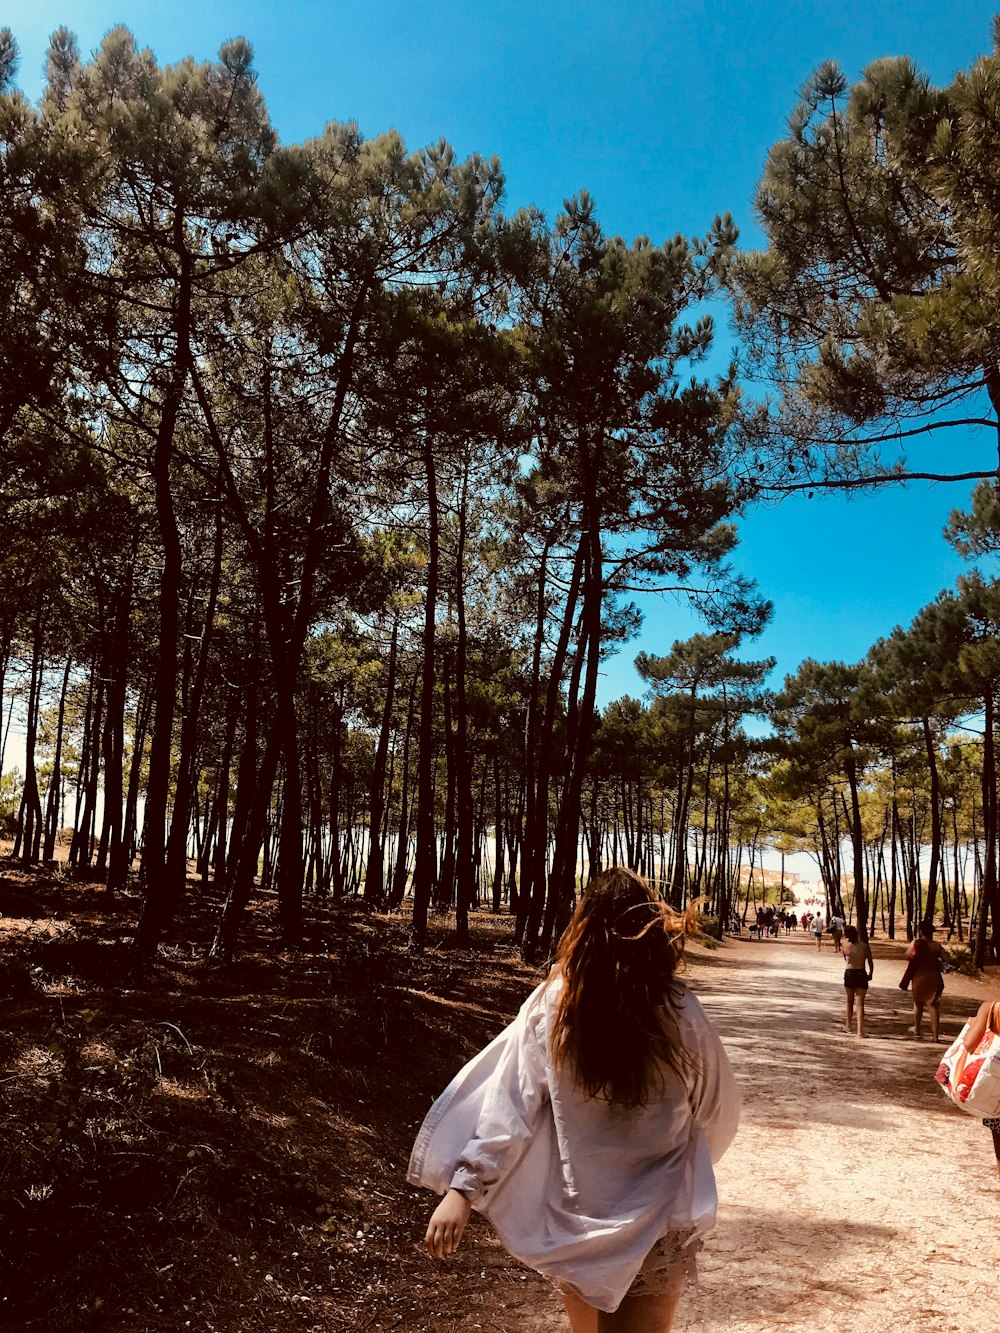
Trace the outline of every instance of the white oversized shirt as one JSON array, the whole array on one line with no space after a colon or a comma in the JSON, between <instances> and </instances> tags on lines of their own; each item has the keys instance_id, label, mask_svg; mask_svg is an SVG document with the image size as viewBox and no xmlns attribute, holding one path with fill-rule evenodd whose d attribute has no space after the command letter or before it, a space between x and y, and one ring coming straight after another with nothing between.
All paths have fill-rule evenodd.
<instances>
[{"instance_id":1,"label":"white oversized shirt","mask_svg":"<svg viewBox=\"0 0 1000 1333\"><path fill-rule=\"evenodd\" d=\"M571 1068L553 1063L550 1036L562 983L558 976L532 993L514 1022L460 1072L430 1110L418 1134L407 1175L410 1181L443 1193L450 1187L462 1190L493 1225L510 1254L543 1274L570 1284L588 1304L610 1313L618 1307L652 1246L667 1230L705 1231L715 1224L717 1198L713 1167L735 1136L741 1100L725 1051L695 995L678 984L675 1017L692 1066L684 1079L664 1066L662 1088L646 1107L626 1109L586 1095L576 1085Z\"/></svg>"}]
</instances>

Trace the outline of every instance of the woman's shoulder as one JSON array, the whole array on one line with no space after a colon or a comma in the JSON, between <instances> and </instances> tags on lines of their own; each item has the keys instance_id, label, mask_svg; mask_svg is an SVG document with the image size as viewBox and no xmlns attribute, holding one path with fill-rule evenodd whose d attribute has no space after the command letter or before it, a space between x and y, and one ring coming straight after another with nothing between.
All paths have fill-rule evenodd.
<instances>
[{"instance_id":1,"label":"woman's shoulder","mask_svg":"<svg viewBox=\"0 0 1000 1333\"><path fill-rule=\"evenodd\" d=\"M689 1052L699 1060L706 1060L710 1064L714 1063L719 1043L719 1035L711 1019L699 998L691 988L679 982L672 990L670 1004L682 1042Z\"/></svg>"},{"instance_id":2,"label":"woman's shoulder","mask_svg":"<svg viewBox=\"0 0 1000 1333\"><path fill-rule=\"evenodd\" d=\"M532 1031L546 1028L551 1024L564 988L564 979L558 966L554 966L545 978L537 985L521 1006L520 1017Z\"/></svg>"},{"instance_id":3,"label":"woman's shoulder","mask_svg":"<svg viewBox=\"0 0 1000 1333\"><path fill-rule=\"evenodd\" d=\"M674 1011L678 1018L696 1024L700 1024L708 1021L703 1006L695 993L684 982L675 980L671 985L666 1002Z\"/></svg>"}]
</instances>

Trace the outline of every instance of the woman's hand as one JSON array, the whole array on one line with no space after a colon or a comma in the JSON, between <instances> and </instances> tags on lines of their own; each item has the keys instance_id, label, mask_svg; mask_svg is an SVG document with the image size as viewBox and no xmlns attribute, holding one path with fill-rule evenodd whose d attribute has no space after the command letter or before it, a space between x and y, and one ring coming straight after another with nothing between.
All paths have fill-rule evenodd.
<instances>
[{"instance_id":1,"label":"woman's hand","mask_svg":"<svg viewBox=\"0 0 1000 1333\"><path fill-rule=\"evenodd\" d=\"M429 1256L440 1259L454 1253L459 1247L471 1210L471 1205L468 1199L457 1190L450 1189L432 1215L425 1238L425 1247Z\"/></svg>"}]
</instances>

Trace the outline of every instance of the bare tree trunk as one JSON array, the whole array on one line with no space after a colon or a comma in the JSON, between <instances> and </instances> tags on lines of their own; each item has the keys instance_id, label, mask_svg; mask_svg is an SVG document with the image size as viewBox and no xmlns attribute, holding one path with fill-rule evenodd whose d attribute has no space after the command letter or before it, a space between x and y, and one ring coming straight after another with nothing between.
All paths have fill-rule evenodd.
<instances>
[{"instance_id":1,"label":"bare tree trunk","mask_svg":"<svg viewBox=\"0 0 1000 1333\"><path fill-rule=\"evenodd\" d=\"M426 941L428 909L437 879L433 794L434 790L434 731L433 720L436 673L436 618L440 555L440 544L436 465L431 440L426 438L423 457L427 492L428 520L428 552L423 637L423 673L421 690L416 795L416 859L414 873L412 940L415 947L422 948Z\"/></svg>"},{"instance_id":2,"label":"bare tree trunk","mask_svg":"<svg viewBox=\"0 0 1000 1333\"><path fill-rule=\"evenodd\" d=\"M47 796L45 819L45 832L42 858L46 863L55 860L60 811L62 803L62 755L66 701L72 665L72 658L67 656L59 697L57 725L53 761Z\"/></svg>"},{"instance_id":3,"label":"bare tree trunk","mask_svg":"<svg viewBox=\"0 0 1000 1333\"><path fill-rule=\"evenodd\" d=\"M386 689L378 743L374 759L369 798L369 853L363 895L366 902L375 907L380 907L384 899L386 772L394 699L396 687L399 615L394 618L390 645Z\"/></svg>"},{"instance_id":4,"label":"bare tree trunk","mask_svg":"<svg viewBox=\"0 0 1000 1333\"><path fill-rule=\"evenodd\" d=\"M39 602L34 621L26 721L25 758L25 777L13 855L20 853L20 859L26 863L36 863L39 858L43 820L36 768L36 748L44 671L43 649L44 635L44 616Z\"/></svg>"}]
</instances>

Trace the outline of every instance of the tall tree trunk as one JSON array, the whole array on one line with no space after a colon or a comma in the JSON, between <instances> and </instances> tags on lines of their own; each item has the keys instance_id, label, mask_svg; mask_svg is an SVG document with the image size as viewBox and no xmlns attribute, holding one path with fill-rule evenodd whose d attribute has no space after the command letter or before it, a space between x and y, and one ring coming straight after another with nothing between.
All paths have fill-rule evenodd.
<instances>
[{"instance_id":1,"label":"tall tree trunk","mask_svg":"<svg viewBox=\"0 0 1000 1333\"><path fill-rule=\"evenodd\" d=\"M936 749L929 718L925 716L922 720L922 728L928 765L930 784L929 796L931 817L931 841L926 898L923 915L923 922L932 926L936 910L937 889L941 852L942 830L940 782Z\"/></svg>"},{"instance_id":2,"label":"tall tree trunk","mask_svg":"<svg viewBox=\"0 0 1000 1333\"><path fill-rule=\"evenodd\" d=\"M494 841L495 856L492 889L492 910L495 915L500 913L503 900L503 890L505 875L505 852L507 836L507 830L505 822L499 758L499 746L493 752Z\"/></svg>"},{"instance_id":3,"label":"tall tree trunk","mask_svg":"<svg viewBox=\"0 0 1000 1333\"><path fill-rule=\"evenodd\" d=\"M342 700L334 706L332 721L332 746L329 803L331 891L335 901L342 897L344 889L344 873L341 852L340 832L341 818L341 800L343 784L342 749L343 706Z\"/></svg>"},{"instance_id":4,"label":"tall tree trunk","mask_svg":"<svg viewBox=\"0 0 1000 1333\"><path fill-rule=\"evenodd\" d=\"M107 658L109 679L105 733L104 792L105 799L103 841L106 837L108 852L106 889L111 896L125 888L128 870L128 859L125 832L125 717L130 657L129 638L133 585L133 571L137 548L137 539L133 545L124 585L114 598L113 625L113 640Z\"/></svg>"},{"instance_id":5,"label":"tall tree trunk","mask_svg":"<svg viewBox=\"0 0 1000 1333\"><path fill-rule=\"evenodd\" d=\"M468 641L465 596L465 558L468 522L468 467L466 463L462 478L458 512L458 530L455 561L456 635L454 667L454 740L453 751L457 812L456 847L456 935L460 947L469 947L469 914L476 892L476 873L474 843L474 776L469 744L467 689L467 667Z\"/></svg>"},{"instance_id":6,"label":"tall tree trunk","mask_svg":"<svg viewBox=\"0 0 1000 1333\"><path fill-rule=\"evenodd\" d=\"M604 591L603 557L600 515L592 484L586 514L586 556L582 597L581 642L577 658L577 668L585 655L586 668L581 692L571 694L570 705L574 718L569 727L571 744L568 775L564 787L553 860L553 874L547 907L542 949L547 949L569 919L576 888L583 783L590 756L596 716L596 699L602 637L602 614ZM593 476L599 471L596 461L593 465Z\"/></svg>"},{"instance_id":7,"label":"tall tree trunk","mask_svg":"<svg viewBox=\"0 0 1000 1333\"><path fill-rule=\"evenodd\" d=\"M975 966L980 969L986 965L988 926L991 915L996 928L997 918L997 783L994 730L995 720L995 701L993 689L989 688L984 695L984 744L982 774L982 795L984 838L983 878L980 896L974 955Z\"/></svg>"},{"instance_id":8,"label":"tall tree trunk","mask_svg":"<svg viewBox=\"0 0 1000 1333\"><path fill-rule=\"evenodd\" d=\"M364 901L377 908L382 906L384 898L386 771L396 684L399 618L394 616L390 645L386 687L379 737L375 753L369 796L369 852L363 893Z\"/></svg>"},{"instance_id":9,"label":"tall tree trunk","mask_svg":"<svg viewBox=\"0 0 1000 1333\"><path fill-rule=\"evenodd\" d=\"M223 523L221 495L216 510L212 565L205 612L198 641L198 656L184 693L184 712L180 728L178 761L170 830L168 838L166 882L160 914L161 929L169 926L185 890L187 881L188 843L192 804L196 797L198 773L199 735L217 602L221 584L223 545Z\"/></svg>"},{"instance_id":10,"label":"tall tree trunk","mask_svg":"<svg viewBox=\"0 0 1000 1333\"><path fill-rule=\"evenodd\" d=\"M411 935L415 947L422 948L426 942L428 910L437 877L434 808L434 733L433 720L436 671L435 666L436 615L439 577L440 543L436 464L431 439L425 438L423 459L427 492L428 520L428 557L423 635L423 674L421 690L416 795L416 859L414 871L413 915Z\"/></svg>"},{"instance_id":11,"label":"tall tree trunk","mask_svg":"<svg viewBox=\"0 0 1000 1333\"><path fill-rule=\"evenodd\" d=\"M278 906L282 943L290 949L301 945L303 925L303 906L304 866L302 801L302 781L296 711L293 707L284 713L281 725L283 740L284 788L280 843L279 871L277 876Z\"/></svg>"},{"instance_id":12,"label":"tall tree trunk","mask_svg":"<svg viewBox=\"0 0 1000 1333\"><path fill-rule=\"evenodd\" d=\"M218 771L212 817L212 826L214 833L214 846L209 847L208 852L211 857L211 871L213 882L216 886L224 880L229 831L231 778L232 762L235 745L237 721L237 703L235 690L229 689L226 694L226 712L225 735ZM202 871L203 878L208 877L207 859Z\"/></svg>"},{"instance_id":13,"label":"tall tree trunk","mask_svg":"<svg viewBox=\"0 0 1000 1333\"><path fill-rule=\"evenodd\" d=\"M555 529L547 531L539 559L535 587L535 614L529 689L523 738L522 792L520 829L522 845L526 848L534 846L536 813L535 801L539 783L538 770L543 749L541 713L542 679L542 655L547 617L548 569L550 552L555 539ZM515 940L522 942L532 892L530 881L524 873L516 901ZM515 887L512 870L511 888Z\"/></svg>"},{"instance_id":14,"label":"tall tree trunk","mask_svg":"<svg viewBox=\"0 0 1000 1333\"><path fill-rule=\"evenodd\" d=\"M442 847L433 901L438 910L444 911L452 905L454 897L456 862L457 769L455 756L456 744L453 725L453 655L447 647L442 654L441 685L442 721L445 781L445 799L444 818L440 839ZM439 770L435 764L435 774Z\"/></svg>"},{"instance_id":15,"label":"tall tree trunk","mask_svg":"<svg viewBox=\"0 0 1000 1333\"><path fill-rule=\"evenodd\" d=\"M39 857L43 820L36 768L36 748L44 671L43 649L44 635L44 617L40 602L34 620L26 721L25 756L25 775L20 815L15 843L15 854L20 848L20 858L26 863L38 862Z\"/></svg>"},{"instance_id":16,"label":"tall tree trunk","mask_svg":"<svg viewBox=\"0 0 1000 1333\"><path fill-rule=\"evenodd\" d=\"M258 871L262 843L270 831L271 808L275 780L282 751L282 739L277 726L272 726L256 774L256 780L250 783L252 794L245 813L244 827L238 845L230 851L227 879L227 895L221 922L211 949L211 956L229 960L235 952L243 913L252 896ZM270 857L266 855L264 871L269 879L273 873Z\"/></svg>"},{"instance_id":17,"label":"tall tree trunk","mask_svg":"<svg viewBox=\"0 0 1000 1333\"><path fill-rule=\"evenodd\" d=\"M55 859L60 813L62 802L62 756L66 702L72 663L72 658L68 656L64 669L59 697L57 725L53 761L48 790L45 817L45 831L42 860L49 863Z\"/></svg>"},{"instance_id":18,"label":"tall tree trunk","mask_svg":"<svg viewBox=\"0 0 1000 1333\"><path fill-rule=\"evenodd\" d=\"M403 753L402 772L400 786L400 806L396 840L396 851L389 902L391 908L399 908L404 900L407 881L410 832L410 773L411 745L414 729L417 688L421 676L419 672L414 674L409 691Z\"/></svg>"},{"instance_id":19,"label":"tall tree trunk","mask_svg":"<svg viewBox=\"0 0 1000 1333\"><path fill-rule=\"evenodd\" d=\"M581 541L576 554L564 606L558 639L548 669L544 709L535 743L530 775L533 780L526 791L527 805L523 839L522 874L516 936L530 959L535 953L545 905L547 878L549 807L555 759L555 729L562 679L574 625L586 558L585 543Z\"/></svg>"},{"instance_id":20,"label":"tall tree trunk","mask_svg":"<svg viewBox=\"0 0 1000 1333\"><path fill-rule=\"evenodd\" d=\"M83 814L88 775L91 762L91 749L95 742L94 725L95 705L101 671L98 663L92 663L87 675L87 694L84 709L82 741L76 779L73 824L73 833L68 860L71 866L75 866L82 861L82 851L85 840L82 830Z\"/></svg>"},{"instance_id":21,"label":"tall tree trunk","mask_svg":"<svg viewBox=\"0 0 1000 1333\"><path fill-rule=\"evenodd\" d=\"M137 850L137 815L146 744L153 703L153 688L147 683L137 704L135 720L133 747L129 772L123 828L124 859L126 872L130 869Z\"/></svg>"},{"instance_id":22,"label":"tall tree trunk","mask_svg":"<svg viewBox=\"0 0 1000 1333\"><path fill-rule=\"evenodd\" d=\"M147 957L154 954L169 916L171 895L167 866L168 809L173 747L173 726L176 701L179 610L182 582L182 554L171 479L175 431L189 371L193 284L192 261L184 240L185 221L178 211L174 218L175 244L181 260L173 322L175 344L174 361L158 424L152 467L159 538L164 559L159 583L157 656L154 672L154 709L143 827L141 869L145 901L134 943L138 954Z\"/></svg>"}]
</instances>

